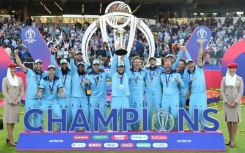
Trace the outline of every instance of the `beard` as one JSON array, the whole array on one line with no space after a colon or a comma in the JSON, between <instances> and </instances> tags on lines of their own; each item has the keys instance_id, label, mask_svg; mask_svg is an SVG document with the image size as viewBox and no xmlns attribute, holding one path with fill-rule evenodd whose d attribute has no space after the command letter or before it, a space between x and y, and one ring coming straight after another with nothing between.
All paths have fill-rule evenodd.
<instances>
[{"instance_id":1,"label":"beard","mask_svg":"<svg viewBox=\"0 0 245 153\"><path fill-rule=\"evenodd\" d=\"M85 74L84 70L80 71L79 70L77 71L79 75L85 75Z\"/></svg>"},{"instance_id":2,"label":"beard","mask_svg":"<svg viewBox=\"0 0 245 153\"><path fill-rule=\"evenodd\" d=\"M63 75L68 73L69 69L67 68L65 69L61 68L61 69Z\"/></svg>"}]
</instances>

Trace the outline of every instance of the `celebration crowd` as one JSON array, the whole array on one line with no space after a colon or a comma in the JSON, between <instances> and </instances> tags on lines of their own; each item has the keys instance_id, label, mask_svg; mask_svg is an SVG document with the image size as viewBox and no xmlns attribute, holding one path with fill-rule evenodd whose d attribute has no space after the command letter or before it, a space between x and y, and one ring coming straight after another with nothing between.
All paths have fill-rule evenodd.
<instances>
[{"instance_id":1,"label":"celebration crowd","mask_svg":"<svg viewBox=\"0 0 245 153\"><path fill-rule=\"evenodd\" d=\"M219 20L214 18L203 19L198 19L192 22L184 23L173 22L161 20L161 22L150 26L152 31L154 34L156 50L155 55L156 58L165 58L169 54L177 55L179 50L178 45L180 44L185 45L195 28L200 25L207 25L212 31L212 37L205 51L205 65L220 65L224 54L231 45L245 38L245 23L240 17L234 24L233 17L227 17L223 23ZM26 23L17 21L13 18L4 21L0 16L0 45L4 47L6 51L14 61L14 55L13 53L14 49L19 49L20 53L21 61L26 62L34 62L23 43L20 38L20 30L27 25L34 25L41 33L48 46L51 47L55 45L58 50L55 56L58 61L62 58L68 58L70 49L74 49L75 51L80 50L81 43L84 32L90 24L88 23L64 24L61 25L57 24L36 22L29 18ZM104 61L107 56L110 56L110 52L114 55L114 40L112 28L107 28L108 34L108 49L104 46L99 28L90 40L88 54L92 59L97 58L101 61ZM140 56L146 65L148 54L148 44L142 33L138 30L136 34L133 47L131 52L130 59L135 55ZM129 32L125 35L128 37Z\"/></svg>"}]
</instances>

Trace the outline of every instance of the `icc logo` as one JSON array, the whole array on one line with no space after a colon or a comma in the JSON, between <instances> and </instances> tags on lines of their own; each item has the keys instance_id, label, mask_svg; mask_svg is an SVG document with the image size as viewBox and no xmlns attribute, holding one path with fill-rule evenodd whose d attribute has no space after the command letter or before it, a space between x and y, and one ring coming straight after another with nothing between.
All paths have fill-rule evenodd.
<instances>
[{"instance_id":1,"label":"icc logo","mask_svg":"<svg viewBox=\"0 0 245 153\"><path fill-rule=\"evenodd\" d=\"M152 120L153 120L152 122L154 130L158 131L159 132L167 132L173 129L175 122L174 124L174 119L172 115L168 113L165 109L161 108L163 109L160 109L160 111L154 115ZM156 123L157 126L155 128L154 121L155 119Z\"/></svg>"},{"instance_id":2,"label":"icc logo","mask_svg":"<svg viewBox=\"0 0 245 153\"><path fill-rule=\"evenodd\" d=\"M28 43L32 43L37 40L33 39L35 38L35 31L33 31L30 27L25 33L25 37L28 38L24 41L27 41Z\"/></svg>"},{"instance_id":3,"label":"icc logo","mask_svg":"<svg viewBox=\"0 0 245 153\"><path fill-rule=\"evenodd\" d=\"M203 39L207 37L207 33L202 27L197 33L197 37L201 39Z\"/></svg>"}]
</instances>

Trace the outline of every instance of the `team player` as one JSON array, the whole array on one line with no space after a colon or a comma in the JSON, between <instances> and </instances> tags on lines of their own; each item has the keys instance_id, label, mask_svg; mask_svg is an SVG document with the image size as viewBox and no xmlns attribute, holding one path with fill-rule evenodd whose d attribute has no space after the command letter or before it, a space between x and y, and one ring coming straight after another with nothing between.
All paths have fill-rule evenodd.
<instances>
[{"instance_id":1,"label":"team player","mask_svg":"<svg viewBox=\"0 0 245 153\"><path fill-rule=\"evenodd\" d=\"M58 99L57 102L59 105L61 109L65 109L66 110L67 118L67 129L70 129L71 121L71 92L72 84L71 71L68 67L68 63L66 59L61 59L60 62L60 68L57 64L55 60L54 53L57 51L53 49L52 48L51 60L51 64L56 66L56 71L55 75L61 79L62 80L63 88L65 95L65 97L63 98L60 97L60 95L58 95ZM60 130L60 124L57 124L57 129Z\"/></svg>"},{"instance_id":2,"label":"team player","mask_svg":"<svg viewBox=\"0 0 245 153\"><path fill-rule=\"evenodd\" d=\"M135 56L132 61L132 66L130 74L129 86L130 94L129 104L130 108L134 108L138 111L139 115L139 118L137 123L136 124L132 124L132 130L138 130L140 126L140 123L142 119L143 103L144 88L145 86L146 73L141 67L141 61L140 57L136 56Z\"/></svg>"},{"instance_id":3,"label":"team player","mask_svg":"<svg viewBox=\"0 0 245 153\"><path fill-rule=\"evenodd\" d=\"M145 69L146 73L146 80L145 99L145 106L143 107L147 108L148 118L148 130L152 130L152 115L153 117L152 111L154 107L154 114L158 113L160 110L162 102L161 103L162 97L161 78L160 79L161 74L163 71L160 67L156 66L156 59L153 57L152 56L149 60L150 67L149 67ZM160 128L158 120L156 123L156 127L154 127L158 130Z\"/></svg>"},{"instance_id":4,"label":"team player","mask_svg":"<svg viewBox=\"0 0 245 153\"><path fill-rule=\"evenodd\" d=\"M178 64L177 71L181 76L181 78L183 81L185 85L186 86L181 87L180 90L180 108L182 108L186 109L186 100L190 98L189 97L187 93L188 93L189 89L189 76L187 71L189 70L186 67L186 61L187 60L187 61L191 59L189 52L187 51L185 46L181 46L180 49L182 51L185 53L186 59L185 61L184 59L181 59Z\"/></svg>"},{"instance_id":5,"label":"team player","mask_svg":"<svg viewBox=\"0 0 245 153\"><path fill-rule=\"evenodd\" d=\"M103 71L100 70L100 63L98 59L94 59L92 65L92 69L90 73L88 75L88 79L84 81L85 85L87 83L90 85L92 93L90 97L89 96L90 107L89 105L90 111L90 127L93 132L94 128L94 110L95 108L99 108L100 111L104 118L106 118L106 114L107 102L106 98L107 94L106 91L107 87L106 82L107 82L107 78L110 78L110 73ZM106 128L102 126L101 122L99 125L99 129L102 130L106 130Z\"/></svg>"},{"instance_id":6,"label":"team player","mask_svg":"<svg viewBox=\"0 0 245 153\"><path fill-rule=\"evenodd\" d=\"M178 66L178 62L181 60L183 53L183 52L180 48L180 50L175 61L174 60L174 55L170 54L169 53L166 57L166 59L170 60L173 64L172 65L172 70L176 70L177 66Z\"/></svg>"},{"instance_id":7,"label":"team player","mask_svg":"<svg viewBox=\"0 0 245 153\"><path fill-rule=\"evenodd\" d=\"M129 85L130 69L130 64L129 62L128 55L124 55L123 57L124 59L124 63L121 58L119 62L118 59L118 55L114 54L112 63L111 68L112 89L111 105L111 109L117 109L118 111L118 120L120 117L120 124L119 129L122 129L122 109L127 108L129 108L129 98L130 94L129 89ZM127 129L129 130L131 129L129 125Z\"/></svg>"},{"instance_id":8,"label":"team player","mask_svg":"<svg viewBox=\"0 0 245 153\"><path fill-rule=\"evenodd\" d=\"M203 67L204 64L203 59L203 46L202 41L198 40L197 42L199 46L198 56L197 65L194 64L193 60L189 60L185 63L187 63L189 79L190 90L188 94L190 95L189 114L190 117L193 117L193 113L194 109L198 109L199 115L199 122L201 125L201 130L205 125L205 121L202 115L207 106L207 102L206 89L205 79Z\"/></svg>"},{"instance_id":9,"label":"team player","mask_svg":"<svg viewBox=\"0 0 245 153\"><path fill-rule=\"evenodd\" d=\"M161 75L161 81L163 86L162 99L162 108L167 112L173 116L174 120L173 130L177 130L178 128L178 117L180 93L179 87L184 87L184 83L181 78L180 74L172 70L172 62L169 60L165 60L164 63L165 72ZM169 121L166 128L166 130L171 130L169 126Z\"/></svg>"},{"instance_id":10,"label":"team player","mask_svg":"<svg viewBox=\"0 0 245 153\"><path fill-rule=\"evenodd\" d=\"M75 54L75 64L76 66L79 62L83 62L85 65L84 64L85 67L85 71L89 66L86 62L85 64L83 59L83 55L81 51L76 51ZM75 51L70 51L73 52Z\"/></svg>"},{"instance_id":11,"label":"team player","mask_svg":"<svg viewBox=\"0 0 245 153\"><path fill-rule=\"evenodd\" d=\"M34 70L25 67L25 66L21 61L19 55L19 50L15 50L14 52L16 60L17 65L19 66L26 75L26 95L25 108L25 112L32 109L37 109L39 105L40 99L37 95L38 89L41 79L48 75L48 73L43 71L42 70L42 61L38 59L36 60L35 61ZM31 115L29 120L30 124L34 127L37 127L38 125L38 120L37 122L38 115L36 114L32 114L34 115Z\"/></svg>"},{"instance_id":12,"label":"team player","mask_svg":"<svg viewBox=\"0 0 245 153\"><path fill-rule=\"evenodd\" d=\"M71 102L72 120L74 119L77 111L77 109L82 108L86 119L88 120L89 118L89 105L88 96L86 95L84 86L83 85L83 81L88 78L87 73L85 70L85 66L84 62L78 62L76 66L75 63L72 53L70 60L71 71L72 81L72 95Z\"/></svg>"},{"instance_id":13,"label":"team player","mask_svg":"<svg viewBox=\"0 0 245 153\"><path fill-rule=\"evenodd\" d=\"M44 118L44 116L48 109L52 109L55 116L57 116L59 119L61 116L61 111L59 105L57 101L58 95L58 91L59 93L61 98L64 98L65 96L65 92L64 94L62 80L55 76L55 66L53 65L49 65L48 68L48 76L44 77L40 82L40 83L37 95L38 97L42 98L42 99L39 105L39 109L40 109L44 112L42 113L44 114L40 115L39 122L40 125L43 124Z\"/></svg>"}]
</instances>

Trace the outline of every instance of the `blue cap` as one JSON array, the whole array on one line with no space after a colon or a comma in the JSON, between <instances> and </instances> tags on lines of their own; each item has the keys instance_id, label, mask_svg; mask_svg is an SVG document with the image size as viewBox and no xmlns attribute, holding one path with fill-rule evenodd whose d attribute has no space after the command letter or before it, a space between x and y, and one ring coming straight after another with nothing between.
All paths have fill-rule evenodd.
<instances>
[{"instance_id":1,"label":"blue cap","mask_svg":"<svg viewBox=\"0 0 245 153\"><path fill-rule=\"evenodd\" d=\"M54 65L50 65L49 64L48 69L53 68L55 69L55 66Z\"/></svg>"},{"instance_id":2,"label":"blue cap","mask_svg":"<svg viewBox=\"0 0 245 153\"><path fill-rule=\"evenodd\" d=\"M77 63L77 67L79 65L85 65L84 62L81 62Z\"/></svg>"},{"instance_id":3,"label":"blue cap","mask_svg":"<svg viewBox=\"0 0 245 153\"><path fill-rule=\"evenodd\" d=\"M191 59L187 60L186 59L186 64L188 64L190 62L195 62Z\"/></svg>"},{"instance_id":4,"label":"blue cap","mask_svg":"<svg viewBox=\"0 0 245 153\"><path fill-rule=\"evenodd\" d=\"M68 63L66 59L62 59L60 62L60 64L64 63Z\"/></svg>"},{"instance_id":5,"label":"blue cap","mask_svg":"<svg viewBox=\"0 0 245 153\"><path fill-rule=\"evenodd\" d=\"M100 63L98 59L94 59L93 61L93 65L98 64Z\"/></svg>"},{"instance_id":6,"label":"blue cap","mask_svg":"<svg viewBox=\"0 0 245 153\"><path fill-rule=\"evenodd\" d=\"M35 62L35 64L40 63L42 64L42 61L40 59L36 59Z\"/></svg>"},{"instance_id":7,"label":"blue cap","mask_svg":"<svg viewBox=\"0 0 245 153\"><path fill-rule=\"evenodd\" d=\"M124 66L124 62L123 61L119 61L117 66Z\"/></svg>"}]
</instances>

